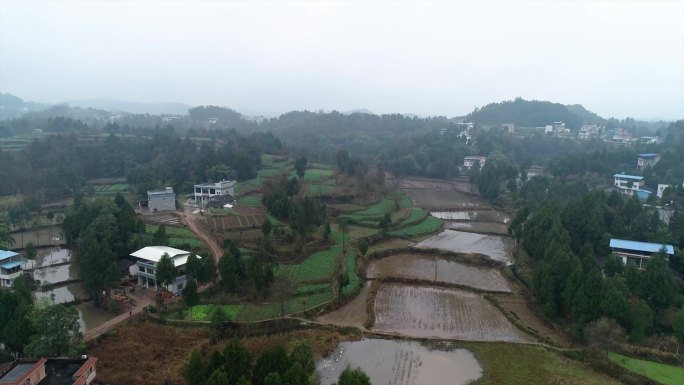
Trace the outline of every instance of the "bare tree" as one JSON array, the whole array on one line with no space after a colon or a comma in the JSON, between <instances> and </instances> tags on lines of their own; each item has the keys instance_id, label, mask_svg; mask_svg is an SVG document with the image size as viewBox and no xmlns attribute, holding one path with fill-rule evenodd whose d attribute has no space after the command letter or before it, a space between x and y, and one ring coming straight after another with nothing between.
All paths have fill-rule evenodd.
<instances>
[{"instance_id":1,"label":"bare tree","mask_svg":"<svg viewBox=\"0 0 684 385\"><path fill-rule=\"evenodd\" d=\"M590 347L603 350L607 356L608 349L623 339L625 332L623 328L613 319L603 317L588 324L585 329L585 337L590 346Z\"/></svg>"}]
</instances>

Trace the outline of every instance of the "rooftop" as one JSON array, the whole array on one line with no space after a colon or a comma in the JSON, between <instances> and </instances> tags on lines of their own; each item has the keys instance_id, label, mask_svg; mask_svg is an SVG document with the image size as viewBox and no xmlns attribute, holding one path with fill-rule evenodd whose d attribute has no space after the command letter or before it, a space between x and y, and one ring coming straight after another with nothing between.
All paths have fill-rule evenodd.
<instances>
[{"instance_id":1,"label":"rooftop","mask_svg":"<svg viewBox=\"0 0 684 385\"><path fill-rule=\"evenodd\" d=\"M162 190L148 190L147 192L148 196L151 195L161 195L174 194L174 192L172 187L167 187L166 189Z\"/></svg>"},{"instance_id":2,"label":"rooftop","mask_svg":"<svg viewBox=\"0 0 684 385\"><path fill-rule=\"evenodd\" d=\"M628 240L614 239L610 239L610 248L616 248L646 252L654 253L659 251L665 248L666 254L672 255L674 254L674 250L672 245L653 243L634 241Z\"/></svg>"},{"instance_id":3,"label":"rooftop","mask_svg":"<svg viewBox=\"0 0 684 385\"><path fill-rule=\"evenodd\" d=\"M479 160L480 159L484 159L487 157L483 156L467 156L463 158L466 159L475 159Z\"/></svg>"},{"instance_id":4,"label":"rooftop","mask_svg":"<svg viewBox=\"0 0 684 385\"><path fill-rule=\"evenodd\" d=\"M659 156L659 154L651 153L646 153L637 155L641 158L654 158Z\"/></svg>"},{"instance_id":5,"label":"rooftop","mask_svg":"<svg viewBox=\"0 0 684 385\"><path fill-rule=\"evenodd\" d=\"M0 268L9 269L11 269L15 267L23 265L26 262L22 261L15 261L11 262L8 262L0 264Z\"/></svg>"},{"instance_id":6,"label":"rooftop","mask_svg":"<svg viewBox=\"0 0 684 385\"><path fill-rule=\"evenodd\" d=\"M7 372L3 375L0 375L0 384L13 384L20 380L24 376L30 372L39 362L39 360L27 360L25 361L16 361L9 367Z\"/></svg>"},{"instance_id":7,"label":"rooftop","mask_svg":"<svg viewBox=\"0 0 684 385\"><path fill-rule=\"evenodd\" d=\"M132 256L152 262L157 263L165 253L169 255L174 263L174 266L181 266L185 264L190 253L190 252L165 246L149 246L129 254Z\"/></svg>"},{"instance_id":8,"label":"rooftop","mask_svg":"<svg viewBox=\"0 0 684 385\"><path fill-rule=\"evenodd\" d=\"M219 188L224 187L229 187L235 185L237 182L233 180L221 180L223 181L212 183L203 183L194 185L194 187Z\"/></svg>"},{"instance_id":9,"label":"rooftop","mask_svg":"<svg viewBox=\"0 0 684 385\"><path fill-rule=\"evenodd\" d=\"M615 174L614 176L615 178L628 179L637 180L639 181L644 179L644 177L640 176L636 176L624 174Z\"/></svg>"},{"instance_id":10,"label":"rooftop","mask_svg":"<svg viewBox=\"0 0 684 385\"><path fill-rule=\"evenodd\" d=\"M0 260L8 259L9 258L19 255L18 253L11 251L0 250Z\"/></svg>"}]
</instances>

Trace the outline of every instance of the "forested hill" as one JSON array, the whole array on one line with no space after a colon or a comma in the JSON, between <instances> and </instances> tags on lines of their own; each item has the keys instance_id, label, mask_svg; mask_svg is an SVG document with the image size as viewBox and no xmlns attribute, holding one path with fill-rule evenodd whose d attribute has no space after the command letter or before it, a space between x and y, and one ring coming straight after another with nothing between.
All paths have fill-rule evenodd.
<instances>
[{"instance_id":1,"label":"forested hill","mask_svg":"<svg viewBox=\"0 0 684 385\"><path fill-rule=\"evenodd\" d=\"M558 121L564 122L569 129L578 129L581 125L594 123L599 124L605 123L605 119L579 105L566 105L544 101L530 101L518 98L512 101L506 101L498 103L492 103L478 109L467 115L466 120L482 124L496 124L513 123L517 126L522 127L537 127L546 125Z\"/></svg>"}]
</instances>

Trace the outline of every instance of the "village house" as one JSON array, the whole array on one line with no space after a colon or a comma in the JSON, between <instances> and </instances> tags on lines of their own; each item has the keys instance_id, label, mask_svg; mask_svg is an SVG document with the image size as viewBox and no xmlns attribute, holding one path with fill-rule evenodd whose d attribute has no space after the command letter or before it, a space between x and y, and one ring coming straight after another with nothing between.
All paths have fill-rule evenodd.
<instances>
[{"instance_id":1,"label":"village house","mask_svg":"<svg viewBox=\"0 0 684 385\"><path fill-rule=\"evenodd\" d=\"M672 187L668 184L658 184L656 196L657 194L658 198L662 198L664 192L667 188Z\"/></svg>"},{"instance_id":2,"label":"village house","mask_svg":"<svg viewBox=\"0 0 684 385\"><path fill-rule=\"evenodd\" d=\"M174 192L172 187L167 187L163 190L147 190L148 200L148 204L149 210L153 212L162 211L176 211L176 195Z\"/></svg>"},{"instance_id":3,"label":"village house","mask_svg":"<svg viewBox=\"0 0 684 385\"><path fill-rule=\"evenodd\" d=\"M11 251L0 250L0 287L12 287L14 280L23 274L24 265L26 261L22 259L18 253Z\"/></svg>"},{"instance_id":4,"label":"village house","mask_svg":"<svg viewBox=\"0 0 684 385\"><path fill-rule=\"evenodd\" d=\"M83 356L79 359L61 358L17 359L0 372L0 385L90 385L96 377L96 369L95 365L98 359L94 357Z\"/></svg>"},{"instance_id":5,"label":"village house","mask_svg":"<svg viewBox=\"0 0 684 385\"><path fill-rule=\"evenodd\" d=\"M156 288L162 287L173 293L178 293L182 291L186 284L187 279L185 275L185 265L191 253L189 252L165 246L148 246L129 254L136 258L136 263L129 267L130 275L137 277L139 286ZM157 264L164 254L167 254L171 259L177 271L177 275L175 279L171 284L164 286L160 284L156 281L156 268ZM197 258L202 258L198 255Z\"/></svg>"},{"instance_id":6,"label":"village house","mask_svg":"<svg viewBox=\"0 0 684 385\"><path fill-rule=\"evenodd\" d=\"M609 245L613 253L614 254L622 259L623 264L643 269L650 258L655 254L662 251L669 257L670 255L674 255L674 249L672 245L653 243L642 242L627 240L615 239L611 239Z\"/></svg>"},{"instance_id":7,"label":"village house","mask_svg":"<svg viewBox=\"0 0 684 385\"><path fill-rule=\"evenodd\" d=\"M659 162L660 158L660 154L648 153L643 154L638 154L637 167L637 171L643 172L647 168L655 166Z\"/></svg>"},{"instance_id":8,"label":"village house","mask_svg":"<svg viewBox=\"0 0 684 385\"><path fill-rule=\"evenodd\" d=\"M222 197L227 195L233 197L235 196L234 189L236 181L223 180L219 182L194 185L194 191L193 195L195 203L204 206L208 203L213 196Z\"/></svg>"},{"instance_id":9,"label":"village house","mask_svg":"<svg viewBox=\"0 0 684 385\"><path fill-rule=\"evenodd\" d=\"M614 174L614 184L622 193L626 195L633 196L637 191L642 190L642 188L645 184L644 177L638 176L629 175L623 173L619 174Z\"/></svg>"},{"instance_id":10,"label":"village house","mask_svg":"<svg viewBox=\"0 0 684 385\"><path fill-rule=\"evenodd\" d=\"M481 170L484 166L486 162L486 157L484 156L465 156L463 166L468 170L472 169L472 167L476 164L474 163L479 163L479 167Z\"/></svg>"},{"instance_id":11,"label":"village house","mask_svg":"<svg viewBox=\"0 0 684 385\"><path fill-rule=\"evenodd\" d=\"M590 125L583 125L580 129L578 134L578 138L581 139L588 139L595 138L599 136L599 133L600 127L594 124Z\"/></svg>"}]
</instances>

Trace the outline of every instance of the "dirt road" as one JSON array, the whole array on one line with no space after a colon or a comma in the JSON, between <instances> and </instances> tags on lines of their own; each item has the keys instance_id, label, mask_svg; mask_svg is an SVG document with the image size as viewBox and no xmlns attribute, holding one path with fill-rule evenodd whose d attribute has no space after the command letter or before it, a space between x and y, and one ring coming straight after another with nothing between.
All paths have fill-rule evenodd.
<instances>
[{"instance_id":1,"label":"dirt road","mask_svg":"<svg viewBox=\"0 0 684 385\"><path fill-rule=\"evenodd\" d=\"M192 232L196 234L205 244L210 249L213 256L217 265L219 261L223 254L222 248L216 243L210 235L206 233L200 228L195 221L195 215L191 213L192 208L186 206L181 213L181 218L182 222L188 226Z\"/></svg>"},{"instance_id":2,"label":"dirt road","mask_svg":"<svg viewBox=\"0 0 684 385\"><path fill-rule=\"evenodd\" d=\"M155 302L149 295L146 295L137 299L135 307L128 312L125 312L107 321L88 331L84 335L84 342L87 342L105 333L117 325L131 318L131 316L141 313L144 307Z\"/></svg>"}]
</instances>

